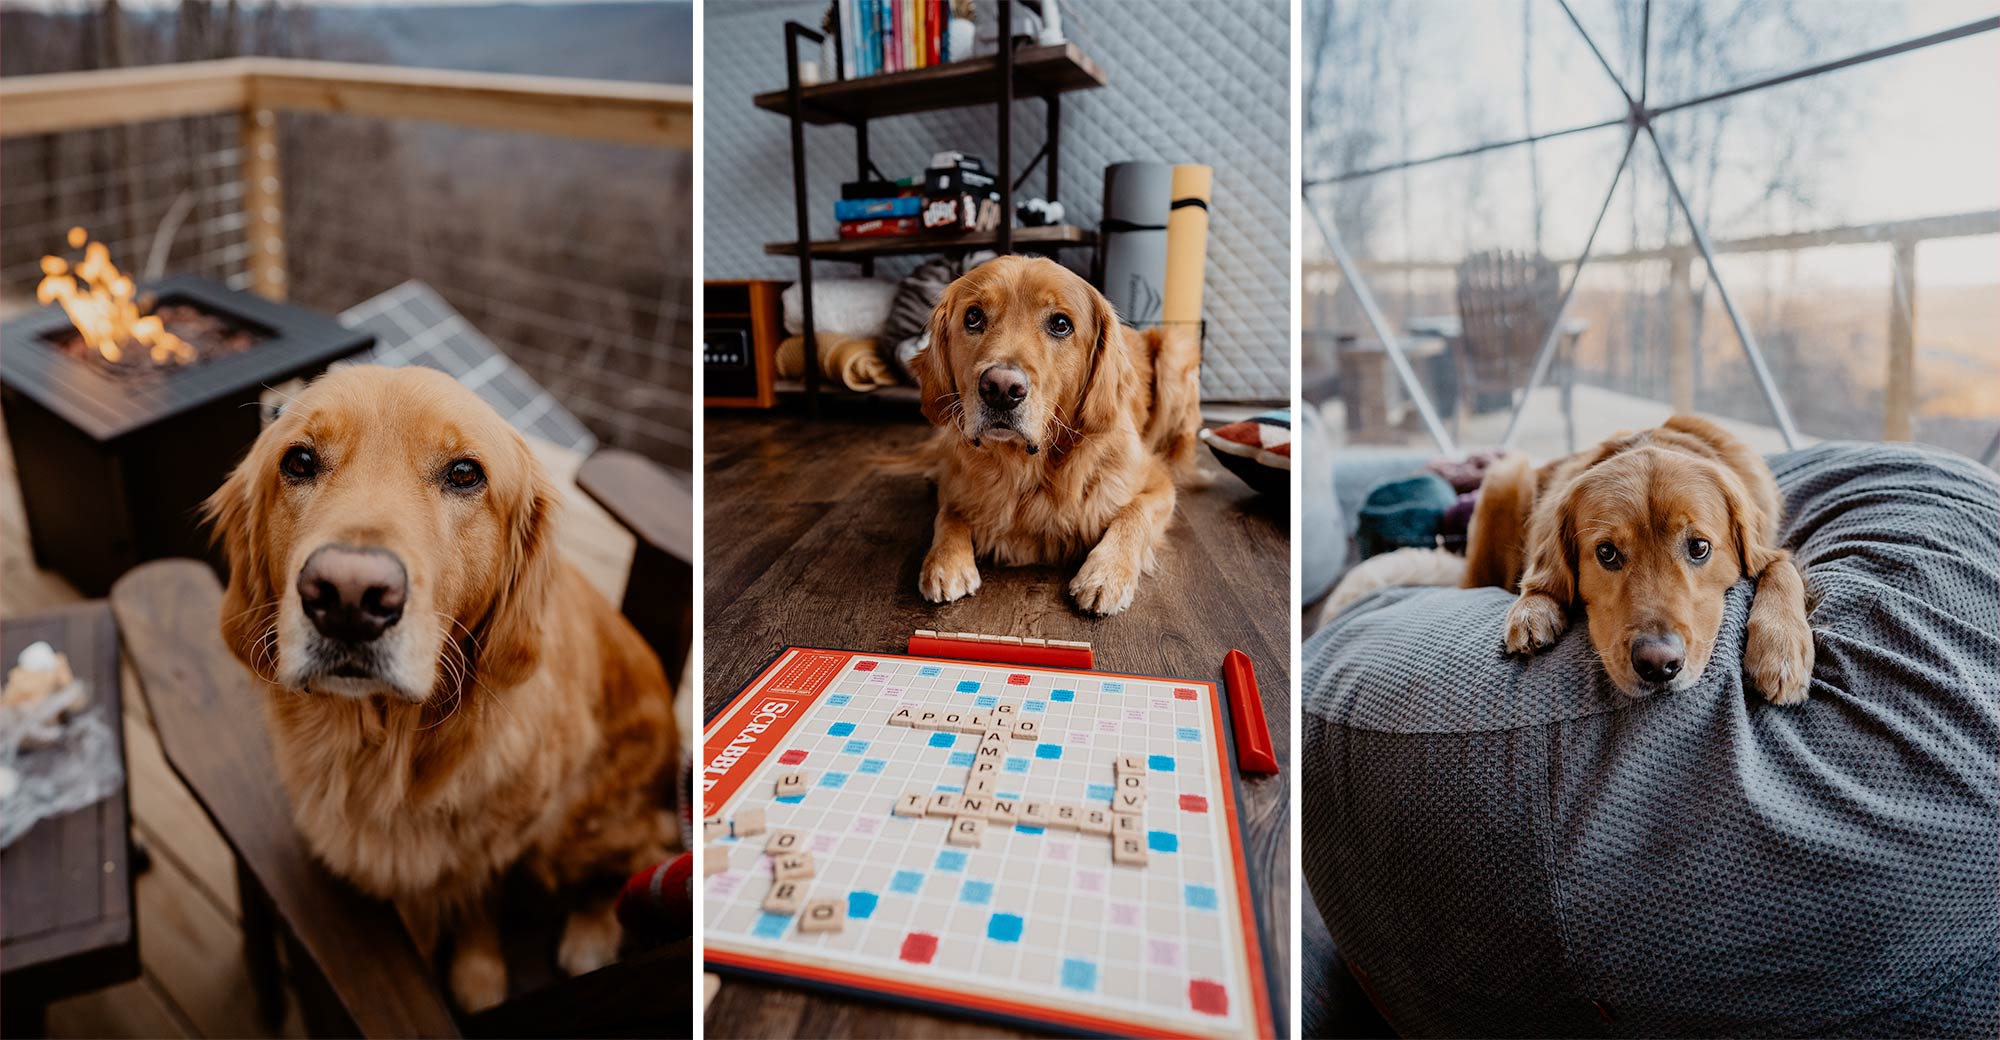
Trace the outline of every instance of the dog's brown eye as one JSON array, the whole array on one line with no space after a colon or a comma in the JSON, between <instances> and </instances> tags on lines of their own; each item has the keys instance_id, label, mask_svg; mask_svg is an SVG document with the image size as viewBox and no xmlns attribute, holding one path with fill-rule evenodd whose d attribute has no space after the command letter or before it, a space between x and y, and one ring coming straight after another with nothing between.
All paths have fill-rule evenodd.
<instances>
[{"instance_id":1,"label":"dog's brown eye","mask_svg":"<svg viewBox=\"0 0 2000 1040\"><path fill-rule=\"evenodd\" d=\"M293 446L287 450L281 459L280 469L284 476L295 481L305 481L313 479L319 471L319 461L316 455L310 448L303 446Z\"/></svg>"},{"instance_id":2,"label":"dog's brown eye","mask_svg":"<svg viewBox=\"0 0 2000 1040\"><path fill-rule=\"evenodd\" d=\"M1622 557L1618 550L1609 543L1601 543L1596 549L1595 554L1598 561L1603 567L1609 570L1616 570L1622 564Z\"/></svg>"},{"instance_id":3,"label":"dog's brown eye","mask_svg":"<svg viewBox=\"0 0 2000 1040\"><path fill-rule=\"evenodd\" d=\"M964 319L964 326L968 331L979 332L985 327L986 317L981 308L974 306L967 309Z\"/></svg>"},{"instance_id":4,"label":"dog's brown eye","mask_svg":"<svg viewBox=\"0 0 2000 1040\"><path fill-rule=\"evenodd\" d=\"M1711 543L1707 539L1695 538L1688 542L1687 549L1690 559L1696 562L1701 562L1708 559L1712 551Z\"/></svg>"},{"instance_id":5,"label":"dog's brown eye","mask_svg":"<svg viewBox=\"0 0 2000 1040\"><path fill-rule=\"evenodd\" d=\"M469 459L462 459L454 462L448 467L445 473L446 482L455 489L467 490L479 487L485 480L483 471L477 463Z\"/></svg>"},{"instance_id":6,"label":"dog's brown eye","mask_svg":"<svg viewBox=\"0 0 2000 1040\"><path fill-rule=\"evenodd\" d=\"M1059 339L1069 337L1073 331L1072 323L1066 315L1060 314L1051 315L1046 324L1046 329L1051 336Z\"/></svg>"}]
</instances>

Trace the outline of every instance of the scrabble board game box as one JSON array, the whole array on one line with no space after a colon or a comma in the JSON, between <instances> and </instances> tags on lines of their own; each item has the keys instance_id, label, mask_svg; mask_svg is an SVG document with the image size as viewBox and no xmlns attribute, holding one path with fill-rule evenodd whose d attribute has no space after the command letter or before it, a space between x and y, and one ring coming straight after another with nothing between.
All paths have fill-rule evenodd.
<instances>
[{"instance_id":1,"label":"scrabble board game box","mask_svg":"<svg viewBox=\"0 0 2000 1040\"><path fill-rule=\"evenodd\" d=\"M1218 687L1211 682L796 647L787 649L709 721L703 747L705 953L709 968L1077 1033L1134 1036L1255 1037L1277 1035L1281 1022L1265 939L1281 922L1263 928L1241 837L1233 744Z\"/></svg>"}]
</instances>

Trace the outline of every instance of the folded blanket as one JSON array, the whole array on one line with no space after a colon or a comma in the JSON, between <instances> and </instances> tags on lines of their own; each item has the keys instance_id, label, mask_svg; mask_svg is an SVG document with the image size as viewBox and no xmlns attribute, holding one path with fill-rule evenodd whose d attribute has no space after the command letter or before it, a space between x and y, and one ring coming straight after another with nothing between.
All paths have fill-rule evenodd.
<instances>
[{"instance_id":1,"label":"folded blanket","mask_svg":"<svg viewBox=\"0 0 2000 1040\"><path fill-rule=\"evenodd\" d=\"M818 338L821 373L839 379L849 390L867 392L883 386L897 385L899 381L894 372L882 357L876 340L843 337L823 333ZM780 378L801 378L804 373L803 336L791 336L780 342L776 358L777 373Z\"/></svg>"}]
</instances>

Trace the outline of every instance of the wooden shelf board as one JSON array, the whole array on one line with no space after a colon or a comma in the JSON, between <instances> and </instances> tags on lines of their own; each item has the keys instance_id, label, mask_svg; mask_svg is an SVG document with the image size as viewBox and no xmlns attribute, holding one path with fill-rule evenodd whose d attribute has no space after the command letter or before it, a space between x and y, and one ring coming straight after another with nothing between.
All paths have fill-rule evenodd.
<instances>
[{"instance_id":1,"label":"wooden shelf board","mask_svg":"<svg viewBox=\"0 0 2000 1040\"><path fill-rule=\"evenodd\" d=\"M996 247L996 232L975 232L959 235L922 235L870 238L824 240L811 243L811 254L819 259L857 260L896 255L960 252ZM1013 229L1013 244L1016 249L1046 249L1088 245L1092 240L1091 234L1083 228L1065 224ZM794 241L767 242L763 249L767 255L798 256L798 244Z\"/></svg>"},{"instance_id":2,"label":"wooden shelf board","mask_svg":"<svg viewBox=\"0 0 2000 1040\"><path fill-rule=\"evenodd\" d=\"M825 125L996 102L998 97L998 55L984 55L931 67L822 84L801 88L802 118L810 124ZM1036 97L1106 85L1104 72L1071 42L1050 45L1016 46L1014 69L1014 97ZM789 113L788 91L781 89L758 94L753 100L757 107L780 114Z\"/></svg>"}]
</instances>

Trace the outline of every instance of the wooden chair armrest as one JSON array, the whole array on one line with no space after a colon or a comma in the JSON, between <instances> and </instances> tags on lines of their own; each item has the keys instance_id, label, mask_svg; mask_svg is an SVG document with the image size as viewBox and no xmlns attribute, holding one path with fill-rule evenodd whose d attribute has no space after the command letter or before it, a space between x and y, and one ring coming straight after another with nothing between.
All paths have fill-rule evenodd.
<instances>
[{"instance_id":1,"label":"wooden chair armrest","mask_svg":"<svg viewBox=\"0 0 2000 1040\"><path fill-rule=\"evenodd\" d=\"M265 892L286 928L312 960L353 1023L364 1036L456 1036L460 1033L430 969L393 908L354 889L313 859L294 826L288 801L278 781L258 690L250 676L224 645L219 631L221 588L208 565L192 560L163 560L140 565L121 577L111 590L111 603L167 761Z\"/></svg>"},{"instance_id":2,"label":"wooden chair armrest","mask_svg":"<svg viewBox=\"0 0 2000 1040\"><path fill-rule=\"evenodd\" d=\"M682 562L693 562L693 518L691 489L652 461L629 451L604 448L586 459L576 474L576 485L642 541Z\"/></svg>"}]
</instances>

